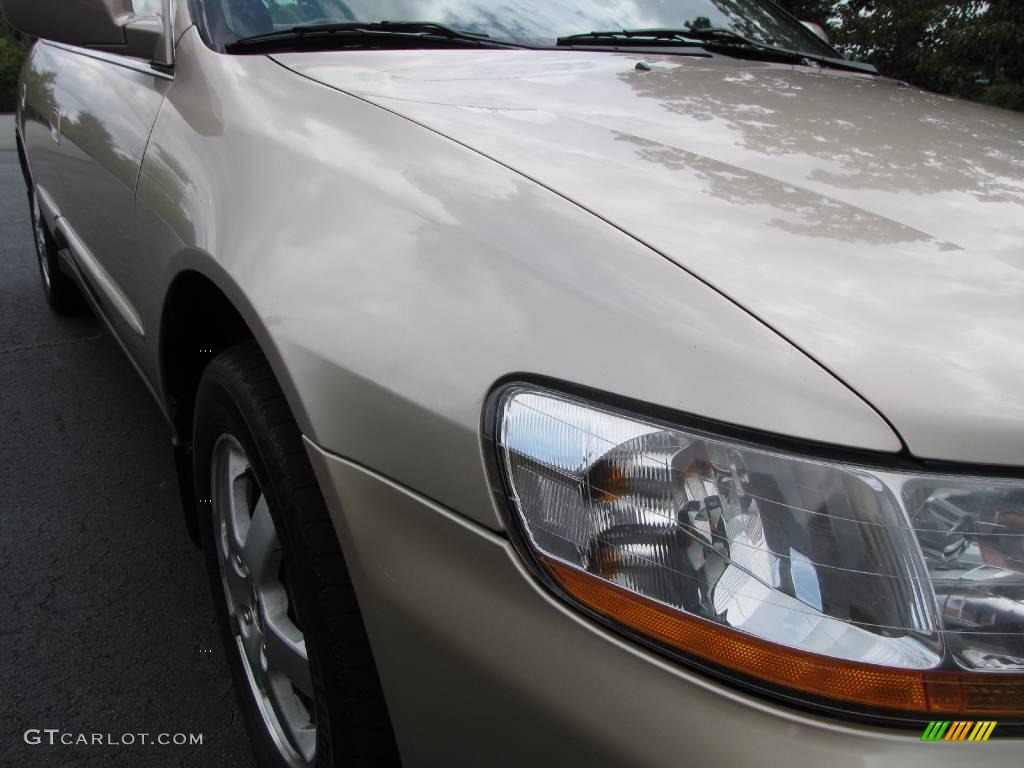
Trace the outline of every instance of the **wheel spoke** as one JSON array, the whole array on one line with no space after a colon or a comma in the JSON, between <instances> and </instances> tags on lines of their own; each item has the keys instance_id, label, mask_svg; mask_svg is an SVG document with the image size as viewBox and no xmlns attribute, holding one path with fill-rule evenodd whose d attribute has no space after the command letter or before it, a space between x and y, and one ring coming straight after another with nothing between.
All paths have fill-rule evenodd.
<instances>
[{"instance_id":1,"label":"wheel spoke","mask_svg":"<svg viewBox=\"0 0 1024 768\"><path fill-rule=\"evenodd\" d=\"M242 550L242 557L257 587L264 583L273 576L271 566L276 559L280 550L276 532L265 496L261 494L253 512Z\"/></svg>"},{"instance_id":2,"label":"wheel spoke","mask_svg":"<svg viewBox=\"0 0 1024 768\"><path fill-rule=\"evenodd\" d=\"M301 634L285 616L267 617L265 619L265 632L264 639L269 670L271 674L279 674L283 676L305 695L311 699L314 695L305 642Z\"/></svg>"},{"instance_id":3,"label":"wheel spoke","mask_svg":"<svg viewBox=\"0 0 1024 768\"><path fill-rule=\"evenodd\" d=\"M235 553L241 552L249 524L249 498L251 491L250 469L248 461L241 449L232 446L227 454L224 469L226 475L224 486L228 498L223 500L221 508L225 517L228 539L231 550Z\"/></svg>"},{"instance_id":4,"label":"wheel spoke","mask_svg":"<svg viewBox=\"0 0 1024 768\"><path fill-rule=\"evenodd\" d=\"M291 733L298 749L298 750L305 760L311 760L315 754L316 742L316 727L310 724L308 727L292 729Z\"/></svg>"},{"instance_id":5,"label":"wheel spoke","mask_svg":"<svg viewBox=\"0 0 1024 768\"><path fill-rule=\"evenodd\" d=\"M238 567L235 562L226 562L224 569L224 573L231 602L231 607L236 614L240 614L244 609L248 609L251 613L252 592L249 579ZM239 615L237 620L242 621L242 617Z\"/></svg>"}]
</instances>

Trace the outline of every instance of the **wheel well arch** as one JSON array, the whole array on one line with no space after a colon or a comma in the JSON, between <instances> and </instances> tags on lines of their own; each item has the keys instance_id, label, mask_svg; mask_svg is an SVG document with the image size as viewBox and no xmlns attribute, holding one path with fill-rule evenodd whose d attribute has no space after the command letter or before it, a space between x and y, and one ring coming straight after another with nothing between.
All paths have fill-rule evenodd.
<instances>
[{"instance_id":1,"label":"wheel well arch","mask_svg":"<svg viewBox=\"0 0 1024 768\"><path fill-rule=\"evenodd\" d=\"M238 310L223 291L208 277L198 271L184 270L175 277L167 291L161 318L158 350L160 384L165 407L174 432L173 446L177 477L186 529L194 544L200 544L192 453L192 438L195 398L201 377L208 363L220 352L234 345L254 338L254 334Z\"/></svg>"},{"instance_id":2,"label":"wheel well arch","mask_svg":"<svg viewBox=\"0 0 1024 768\"><path fill-rule=\"evenodd\" d=\"M186 270L175 277L167 292L161 319L159 343L159 364L161 387L168 413L174 429L176 442L186 444L191 442L193 412L198 384L207 364L218 354L229 347L256 337L242 315L223 291L208 277L198 271Z\"/></svg>"}]
</instances>

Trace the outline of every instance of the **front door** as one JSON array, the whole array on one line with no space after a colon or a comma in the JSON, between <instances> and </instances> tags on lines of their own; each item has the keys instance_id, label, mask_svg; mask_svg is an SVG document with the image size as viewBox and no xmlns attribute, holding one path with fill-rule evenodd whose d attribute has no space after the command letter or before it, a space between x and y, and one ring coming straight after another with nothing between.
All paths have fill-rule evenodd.
<instances>
[{"instance_id":1,"label":"front door","mask_svg":"<svg viewBox=\"0 0 1024 768\"><path fill-rule=\"evenodd\" d=\"M144 284L150 279L144 255L139 253L135 228L135 193L143 156L172 76L136 59L61 46L63 59L57 90L61 132L60 191L59 207L65 219L64 234L76 260L105 315L130 352L137 352L146 331L135 304Z\"/></svg>"}]
</instances>

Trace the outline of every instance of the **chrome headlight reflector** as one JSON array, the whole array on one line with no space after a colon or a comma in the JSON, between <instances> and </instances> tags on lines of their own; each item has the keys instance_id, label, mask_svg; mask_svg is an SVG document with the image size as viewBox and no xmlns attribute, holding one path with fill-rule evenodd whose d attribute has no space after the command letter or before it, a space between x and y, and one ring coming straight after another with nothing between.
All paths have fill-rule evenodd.
<instances>
[{"instance_id":1,"label":"chrome headlight reflector","mask_svg":"<svg viewBox=\"0 0 1024 768\"><path fill-rule=\"evenodd\" d=\"M1024 704L1024 482L882 470L802 456L686 428L673 427L534 386L512 385L497 393L497 456L515 522L534 558L567 596L609 621L682 655L783 690L789 697L837 700L875 709L925 713L1021 714Z\"/></svg>"}]
</instances>

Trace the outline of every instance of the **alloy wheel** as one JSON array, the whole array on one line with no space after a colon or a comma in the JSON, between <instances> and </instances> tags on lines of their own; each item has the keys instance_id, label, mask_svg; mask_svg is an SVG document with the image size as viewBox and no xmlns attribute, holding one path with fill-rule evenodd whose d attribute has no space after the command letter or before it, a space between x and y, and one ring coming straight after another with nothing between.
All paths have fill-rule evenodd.
<instances>
[{"instance_id":1,"label":"alloy wheel","mask_svg":"<svg viewBox=\"0 0 1024 768\"><path fill-rule=\"evenodd\" d=\"M215 442L211 460L211 484L214 530L223 589L235 639L252 693L266 727L282 757L291 766L309 766L316 758L316 732L313 684L304 637L297 621L288 589L287 574L278 534L269 507L244 448L234 436L225 433Z\"/></svg>"},{"instance_id":2,"label":"alloy wheel","mask_svg":"<svg viewBox=\"0 0 1024 768\"><path fill-rule=\"evenodd\" d=\"M43 281L48 293L52 288L52 281L49 261L47 236L37 195L32 195L32 204L33 226L38 260Z\"/></svg>"}]
</instances>

